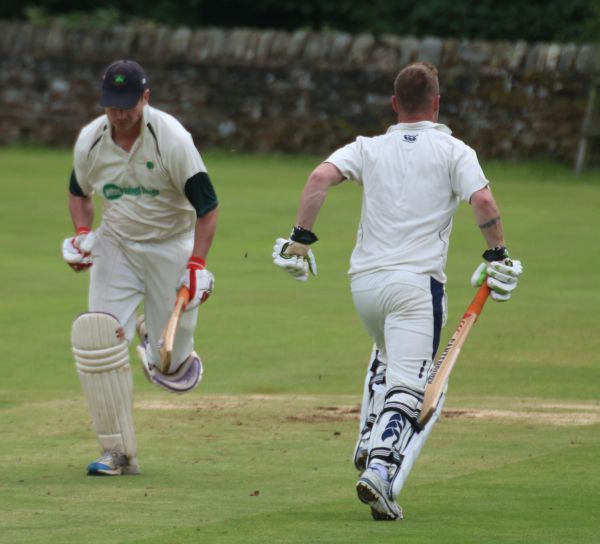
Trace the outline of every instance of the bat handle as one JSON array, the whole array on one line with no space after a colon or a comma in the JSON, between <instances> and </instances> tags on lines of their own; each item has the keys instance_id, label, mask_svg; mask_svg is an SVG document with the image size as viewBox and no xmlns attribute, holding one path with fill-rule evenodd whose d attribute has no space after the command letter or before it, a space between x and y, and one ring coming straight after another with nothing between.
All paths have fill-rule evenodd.
<instances>
[{"instance_id":1,"label":"bat handle","mask_svg":"<svg viewBox=\"0 0 600 544\"><path fill-rule=\"evenodd\" d=\"M177 299L183 299L183 301L184 307L189 302L190 298L190 293L188 288L184 286L182 286L179 290L177 294Z\"/></svg>"},{"instance_id":2,"label":"bat handle","mask_svg":"<svg viewBox=\"0 0 600 544\"><path fill-rule=\"evenodd\" d=\"M484 282L479 288L464 315L474 314L479 316L488 297L490 293L490 289L485 280Z\"/></svg>"}]
</instances>

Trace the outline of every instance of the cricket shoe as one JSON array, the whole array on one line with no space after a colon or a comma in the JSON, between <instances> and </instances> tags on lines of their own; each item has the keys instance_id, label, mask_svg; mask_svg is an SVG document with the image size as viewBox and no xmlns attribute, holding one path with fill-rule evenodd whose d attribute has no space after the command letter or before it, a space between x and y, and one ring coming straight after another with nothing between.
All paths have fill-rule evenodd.
<instances>
[{"instance_id":1,"label":"cricket shoe","mask_svg":"<svg viewBox=\"0 0 600 544\"><path fill-rule=\"evenodd\" d=\"M371 514L374 520L399 520L403 519L403 515L402 510L398 504L389 497L390 485L389 480L383 478L379 471L373 467L368 467L361 476L356 485L358 499L371 507Z\"/></svg>"},{"instance_id":2,"label":"cricket shoe","mask_svg":"<svg viewBox=\"0 0 600 544\"><path fill-rule=\"evenodd\" d=\"M136 457L129 459L122 453L115 451L107 451L98 459L94 461L87 466L87 474L91 476L110 476L127 475L140 474L139 466Z\"/></svg>"}]
</instances>

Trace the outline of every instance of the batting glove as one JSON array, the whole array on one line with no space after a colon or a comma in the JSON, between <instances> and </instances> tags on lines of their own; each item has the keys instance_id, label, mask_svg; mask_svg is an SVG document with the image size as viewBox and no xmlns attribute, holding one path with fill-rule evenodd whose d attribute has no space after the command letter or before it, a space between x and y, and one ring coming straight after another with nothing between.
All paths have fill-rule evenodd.
<instances>
[{"instance_id":1,"label":"batting glove","mask_svg":"<svg viewBox=\"0 0 600 544\"><path fill-rule=\"evenodd\" d=\"M94 240L94 233L86 227L81 227L77 229L75 236L64 240L62 246L62 250L63 258L74 271L78 272L89 269L93 263L91 253Z\"/></svg>"},{"instance_id":2,"label":"batting glove","mask_svg":"<svg viewBox=\"0 0 600 544\"><path fill-rule=\"evenodd\" d=\"M485 280L491 291L490 295L494 301L502 302L509 300L512 296L512 292L516 289L519 278L523 271L523 267L520 261L510 259L507 248L494 248L484 252L483 256L486 261L480 264L471 277L471 284L476 287L481 286Z\"/></svg>"},{"instance_id":3,"label":"batting glove","mask_svg":"<svg viewBox=\"0 0 600 544\"><path fill-rule=\"evenodd\" d=\"M272 255L274 264L289 273L294 279L304 282L308 280L309 272L316 276L317 272L316 261L310 245L319 239L311 231L295 226L289 239L277 238L274 245Z\"/></svg>"},{"instance_id":4,"label":"batting glove","mask_svg":"<svg viewBox=\"0 0 600 544\"><path fill-rule=\"evenodd\" d=\"M189 311L197 307L208 299L214 287L214 275L206 269L204 259L197 257L191 257L188 262L186 270L178 282L176 289L178 292L181 287L186 287L190 292L189 302L186 304L185 311Z\"/></svg>"}]
</instances>

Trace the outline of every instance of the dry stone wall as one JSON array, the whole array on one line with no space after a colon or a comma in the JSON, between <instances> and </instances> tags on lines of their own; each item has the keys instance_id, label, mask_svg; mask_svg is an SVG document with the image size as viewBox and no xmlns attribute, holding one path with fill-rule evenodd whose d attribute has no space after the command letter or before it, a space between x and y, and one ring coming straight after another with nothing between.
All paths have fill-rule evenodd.
<instances>
[{"instance_id":1,"label":"dry stone wall","mask_svg":"<svg viewBox=\"0 0 600 544\"><path fill-rule=\"evenodd\" d=\"M36 27L28 24L0 22L0 144L21 143L72 145L80 126L102 112L97 103L100 77L104 67L117 58L135 58L145 67L150 79L152 104L177 116L192 133L199 148L225 145L228 149L326 153L359 135L377 134L395 121L389 103L394 76L404 65L417 59L432 62L440 68L443 122L486 157L543 157L573 162L593 72L600 70L600 45L498 43L405 37L390 35L381 36L240 29L225 30L217 28L118 27L110 29L66 29L59 27Z\"/></svg>"}]
</instances>

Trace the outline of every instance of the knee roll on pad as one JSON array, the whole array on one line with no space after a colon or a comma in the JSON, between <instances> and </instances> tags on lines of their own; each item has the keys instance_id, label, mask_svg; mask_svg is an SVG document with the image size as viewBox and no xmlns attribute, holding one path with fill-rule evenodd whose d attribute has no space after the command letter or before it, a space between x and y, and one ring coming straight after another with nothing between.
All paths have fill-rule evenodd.
<instances>
[{"instance_id":1,"label":"knee roll on pad","mask_svg":"<svg viewBox=\"0 0 600 544\"><path fill-rule=\"evenodd\" d=\"M129 458L134 458L136 453L136 445L133 422L133 383L127 342L121 325L115 317L107 313L89 312L81 315L74 321L71 334L72 350L75 358L76 368L92 418L94 429L98 437L101 452L116 451L123 453Z\"/></svg>"}]
</instances>

